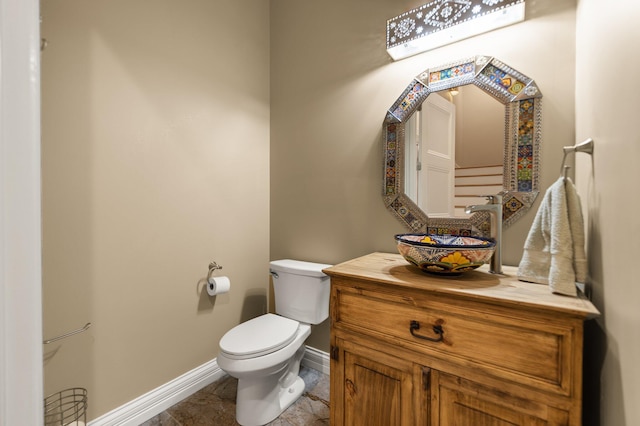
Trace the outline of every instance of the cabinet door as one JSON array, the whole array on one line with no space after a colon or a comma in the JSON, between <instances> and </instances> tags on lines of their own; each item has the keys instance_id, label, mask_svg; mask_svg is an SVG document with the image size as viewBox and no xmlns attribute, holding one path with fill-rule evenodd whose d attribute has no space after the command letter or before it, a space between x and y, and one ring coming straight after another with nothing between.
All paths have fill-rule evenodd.
<instances>
[{"instance_id":1,"label":"cabinet door","mask_svg":"<svg viewBox=\"0 0 640 426\"><path fill-rule=\"evenodd\" d=\"M332 362L332 390L339 388L332 396L331 406L332 414L332 425L357 426L413 426L419 424L426 424L427 393L422 384L423 378L427 371L409 361L389 355L383 352L349 342L339 340L339 346L336 352L337 362Z\"/></svg>"},{"instance_id":2,"label":"cabinet door","mask_svg":"<svg viewBox=\"0 0 640 426\"><path fill-rule=\"evenodd\" d=\"M439 372L433 372L432 376L433 392L434 396L431 401L432 405L432 426L472 425L477 426L515 426L530 425L534 426L549 425L569 425L569 412L537 402L515 397L501 390L487 388L464 379Z\"/></svg>"}]
</instances>

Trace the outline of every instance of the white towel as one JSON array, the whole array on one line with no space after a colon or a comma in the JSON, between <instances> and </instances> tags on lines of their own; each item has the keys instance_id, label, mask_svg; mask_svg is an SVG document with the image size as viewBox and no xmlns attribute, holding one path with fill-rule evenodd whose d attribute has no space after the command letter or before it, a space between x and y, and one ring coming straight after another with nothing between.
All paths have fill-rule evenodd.
<instances>
[{"instance_id":1,"label":"white towel","mask_svg":"<svg viewBox=\"0 0 640 426\"><path fill-rule=\"evenodd\" d=\"M518 269L518 276L520 280L549 285L552 292L573 296L577 296L575 281L584 282L586 278L587 268L584 246L584 235L583 220L580 201L574 185L568 178L561 177L547 190L533 223L524 246L524 253Z\"/></svg>"},{"instance_id":2,"label":"white towel","mask_svg":"<svg viewBox=\"0 0 640 426\"><path fill-rule=\"evenodd\" d=\"M580 199L575 186L569 178L565 178L565 188L567 200L567 205L569 217L570 230L573 244L573 264L576 282L585 283L587 278L588 270L585 248L584 222Z\"/></svg>"}]
</instances>

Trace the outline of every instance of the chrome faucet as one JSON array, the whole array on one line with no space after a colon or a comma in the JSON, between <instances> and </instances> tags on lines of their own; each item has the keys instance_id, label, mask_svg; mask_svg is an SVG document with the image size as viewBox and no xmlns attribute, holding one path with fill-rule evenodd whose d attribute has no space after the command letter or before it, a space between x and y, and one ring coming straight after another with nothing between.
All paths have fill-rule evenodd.
<instances>
[{"instance_id":1,"label":"chrome faucet","mask_svg":"<svg viewBox=\"0 0 640 426\"><path fill-rule=\"evenodd\" d=\"M480 211L489 211L491 218L491 238L495 240L496 244L494 253L490 261L490 273L498 274L502 274L502 260L501 251L502 229L503 214L502 195L497 194L484 196L488 200L488 204L478 205L471 205L466 207L465 211L467 214Z\"/></svg>"}]
</instances>

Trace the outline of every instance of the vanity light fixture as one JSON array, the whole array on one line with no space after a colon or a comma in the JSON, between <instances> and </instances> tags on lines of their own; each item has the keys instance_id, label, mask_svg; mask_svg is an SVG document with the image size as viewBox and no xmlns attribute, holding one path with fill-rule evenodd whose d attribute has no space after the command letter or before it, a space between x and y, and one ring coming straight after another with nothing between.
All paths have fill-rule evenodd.
<instances>
[{"instance_id":1,"label":"vanity light fixture","mask_svg":"<svg viewBox=\"0 0 640 426\"><path fill-rule=\"evenodd\" d=\"M519 22L524 21L525 9L525 0L433 0L425 4L402 14L387 21L387 36L386 40L387 52L395 61L476 35Z\"/></svg>"}]
</instances>

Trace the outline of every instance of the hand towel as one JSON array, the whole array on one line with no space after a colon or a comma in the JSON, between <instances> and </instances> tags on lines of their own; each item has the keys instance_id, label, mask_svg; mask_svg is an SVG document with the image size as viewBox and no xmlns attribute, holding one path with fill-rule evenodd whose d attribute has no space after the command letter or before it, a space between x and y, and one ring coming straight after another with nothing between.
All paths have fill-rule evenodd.
<instances>
[{"instance_id":1,"label":"hand towel","mask_svg":"<svg viewBox=\"0 0 640 426\"><path fill-rule=\"evenodd\" d=\"M547 190L533 223L524 246L524 253L518 269L518 276L520 280L549 285L552 292L573 296L577 295L575 281L583 281L586 277L586 259L584 249L584 235L583 222L580 201L574 185L568 178L561 177Z\"/></svg>"},{"instance_id":2,"label":"hand towel","mask_svg":"<svg viewBox=\"0 0 640 426\"><path fill-rule=\"evenodd\" d=\"M585 249L585 245L584 222L580 199L575 186L569 178L565 178L565 189L567 200L567 206L569 218L570 229L573 245L573 266L575 274L575 282L585 283L587 278L588 270Z\"/></svg>"}]
</instances>

